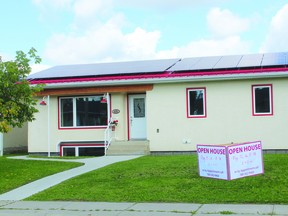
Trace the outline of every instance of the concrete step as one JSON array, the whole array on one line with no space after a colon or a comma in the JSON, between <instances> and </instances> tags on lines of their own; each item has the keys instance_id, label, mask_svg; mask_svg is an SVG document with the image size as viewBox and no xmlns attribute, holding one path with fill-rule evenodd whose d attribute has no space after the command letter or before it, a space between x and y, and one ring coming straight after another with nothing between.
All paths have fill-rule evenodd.
<instances>
[{"instance_id":1,"label":"concrete step","mask_svg":"<svg viewBox=\"0 0 288 216\"><path fill-rule=\"evenodd\" d=\"M112 141L112 142L107 151L107 155L113 156L111 155L146 155L150 154L149 141L145 140L139 140L135 141Z\"/></svg>"}]
</instances>

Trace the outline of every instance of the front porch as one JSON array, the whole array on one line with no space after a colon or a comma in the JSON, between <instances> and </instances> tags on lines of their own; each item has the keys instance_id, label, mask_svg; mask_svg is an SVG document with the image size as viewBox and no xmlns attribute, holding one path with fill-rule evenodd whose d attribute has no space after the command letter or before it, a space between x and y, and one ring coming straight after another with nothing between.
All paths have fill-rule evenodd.
<instances>
[{"instance_id":1,"label":"front porch","mask_svg":"<svg viewBox=\"0 0 288 216\"><path fill-rule=\"evenodd\" d=\"M150 153L149 141L147 140L132 140L128 141L112 141L107 151L106 155L110 156L121 155L149 155Z\"/></svg>"}]
</instances>

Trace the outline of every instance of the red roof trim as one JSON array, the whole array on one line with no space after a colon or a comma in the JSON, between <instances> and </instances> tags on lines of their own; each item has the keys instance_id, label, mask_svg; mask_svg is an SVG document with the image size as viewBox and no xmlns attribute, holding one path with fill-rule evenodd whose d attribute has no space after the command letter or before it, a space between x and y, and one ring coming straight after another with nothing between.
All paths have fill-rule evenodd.
<instances>
[{"instance_id":1,"label":"red roof trim","mask_svg":"<svg viewBox=\"0 0 288 216\"><path fill-rule=\"evenodd\" d=\"M286 68L263 68L257 69L235 70L226 70L210 71L206 71L198 72L192 71L172 73L153 74L131 75L110 76L96 77L78 77L72 78L52 79L30 80L31 85L32 84L46 84L59 83L82 82L105 81L122 80L145 79L169 78L180 77L206 76L214 76L240 74L248 74L267 73L272 72L274 73L288 71L288 68L284 67Z\"/></svg>"}]
</instances>

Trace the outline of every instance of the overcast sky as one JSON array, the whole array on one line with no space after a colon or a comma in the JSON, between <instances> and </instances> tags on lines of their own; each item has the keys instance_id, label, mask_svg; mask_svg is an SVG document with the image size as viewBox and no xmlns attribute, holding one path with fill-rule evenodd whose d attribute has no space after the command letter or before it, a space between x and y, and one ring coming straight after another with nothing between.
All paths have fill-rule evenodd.
<instances>
[{"instance_id":1,"label":"overcast sky","mask_svg":"<svg viewBox=\"0 0 288 216\"><path fill-rule=\"evenodd\" d=\"M0 17L1 23L0 46L0 55L4 60L14 58L16 50L22 50L26 52L32 47L36 48L42 59L41 67L33 67L34 71L48 67L63 64L71 64L152 59L220 55L277 52L288 51L288 0L282 0L144 0L140 1L132 0L0 0Z\"/></svg>"}]
</instances>

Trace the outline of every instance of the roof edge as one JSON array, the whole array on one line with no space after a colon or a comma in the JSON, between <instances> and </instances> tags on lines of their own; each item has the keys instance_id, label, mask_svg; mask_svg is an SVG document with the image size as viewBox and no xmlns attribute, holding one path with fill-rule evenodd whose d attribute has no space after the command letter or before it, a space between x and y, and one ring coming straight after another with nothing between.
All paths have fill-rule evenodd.
<instances>
[{"instance_id":1,"label":"roof edge","mask_svg":"<svg viewBox=\"0 0 288 216\"><path fill-rule=\"evenodd\" d=\"M30 81L31 85L42 84L46 84L44 88L46 89L51 88L83 87L92 86L120 85L146 84L161 83L184 82L208 81L219 80L251 79L262 78L267 78L288 77L288 68L282 68L274 69L265 70L264 69L260 70L236 71L231 71L205 72L198 72L182 73L170 74L166 73L162 75L145 75L125 76L110 78L102 78L100 79L96 77L72 79L50 80L35 80Z\"/></svg>"}]
</instances>

